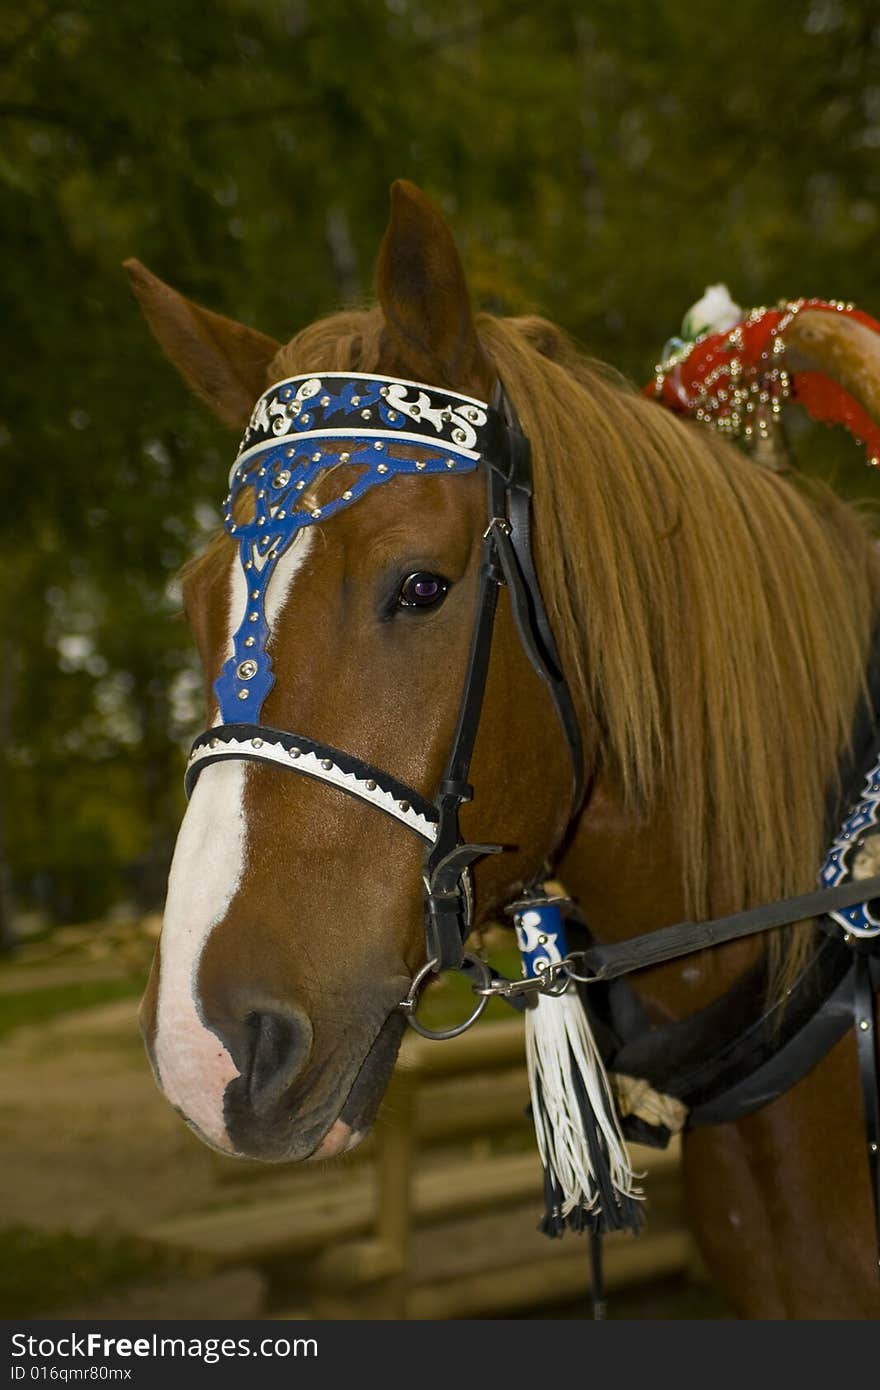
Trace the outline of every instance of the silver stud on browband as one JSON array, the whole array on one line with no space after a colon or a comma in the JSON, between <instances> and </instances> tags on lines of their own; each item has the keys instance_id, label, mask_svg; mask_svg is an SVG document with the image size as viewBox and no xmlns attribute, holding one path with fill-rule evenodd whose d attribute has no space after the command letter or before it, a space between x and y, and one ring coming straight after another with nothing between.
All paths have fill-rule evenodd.
<instances>
[{"instance_id":1,"label":"silver stud on browband","mask_svg":"<svg viewBox=\"0 0 880 1390\"><path fill-rule=\"evenodd\" d=\"M210 740L209 746L212 748L216 748L219 744L220 740L215 737Z\"/></svg>"},{"instance_id":2,"label":"silver stud on browband","mask_svg":"<svg viewBox=\"0 0 880 1390\"><path fill-rule=\"evenodd\" d=\"M251 745L255 748L260 748L263 744L263 739L256 737L251 740Z\"/></svg>"},{"instance_id":3,"label":"silver stud on browband","mask_svg":"<svg viewBox=\"0 0 880 1390\"><path fill-rule=\"evenodd\" d=\"M324 770L330 770L333 768L333 764L332 760L328 759L321 759L321 765Z\"/></svg>"},{"instance_id":4,"label":"silver stud on browband","mask_svg":"<svg viewBox=\"0 0 880 1390\"><path fill-rule=\"evenodd\" d=\"M373 779L366 779L365 786L368 791L375 791L377 788L377 782Z\"/></svg>"},{"instance_id":5,"label":"silver stud on browband","mask_svg":"<svg viewBox=\"0 0 880 1390\"><path fill-rule=\"evenodd\" d=\"M289 756L294 759L298 759L301 755L301 749L297 746L292 746L289 750Z\"/></svg>"},{"instance_id":6,"label":"silver stud on browband","mask_svg":"<svg viewBox=\"0 0 880 1390\"><path fill-rule=\"evenodd\" d=\"M402 812L408 812L410 809L410 804L405 800L401 800L397 802L398 809Z\"/></svg>"}]
</instances>

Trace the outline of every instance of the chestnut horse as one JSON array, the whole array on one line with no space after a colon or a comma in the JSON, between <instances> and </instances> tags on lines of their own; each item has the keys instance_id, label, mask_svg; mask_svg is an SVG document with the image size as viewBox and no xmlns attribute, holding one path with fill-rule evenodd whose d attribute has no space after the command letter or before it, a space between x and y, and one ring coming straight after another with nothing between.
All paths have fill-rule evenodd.
<instances>
[{"instance_id":1,"label":"chestnut horse","mask_svg":"<svg viewBox=\"0 0 880 1390\"><path fill-rule=\"evenodd\" d=\"M477 922L484 922L547 864L553 866L601 941L615 941L686 917L725 913L812 887L823 853L825 806L859 701L880 599L880 559L862 518L828 492L763 468L705 427L678 419L581 356L548 321L474 316L460 259L444 219L414 186L397 182L377 265L378 306L311 324L285 345L197 306L130 261L132 284L159 344L196 393L230 426L242 427L269 384L304 372L363 372L434 384L489 402L499 376L533 445L535 566L581 726L588 790L583 808L569 824L570 764L547 691L523 653L503 591L471 776L477 794L462 814L466 837L515 847L475 867ZM329 786L238 760L204 768L181 826L170 875L163 931L142 1009L142 1028L159 1087L194 1130L220 1152L276 1161L333 1156L353 1148L370 1127L393 1066L405 1022L396 1007L425 959L420 848L396 823ZM266 597L275 680L262 719L351 751L432 797L452 738L467 659L485 514L482 482L470 475L396 477L329 521L303 529L279 561ZM683 1162L692 1224L712 1273L740 1315L765 1318L868 1317L880 1314L861 1104L851 1031L800 1083L745 1120L686 1133ZM219 722L213 687L248 601L234 541L221 532L183 574L184 603L204 669L209 723ZM683 1017L724 993L763 949L751 938L642 973L636 987L655 1020ZM775 988L784 990L812 943L805 925L775 941ZM326 476L314 485L315 507L326 497Z\"/></svg>"}]
</instances>

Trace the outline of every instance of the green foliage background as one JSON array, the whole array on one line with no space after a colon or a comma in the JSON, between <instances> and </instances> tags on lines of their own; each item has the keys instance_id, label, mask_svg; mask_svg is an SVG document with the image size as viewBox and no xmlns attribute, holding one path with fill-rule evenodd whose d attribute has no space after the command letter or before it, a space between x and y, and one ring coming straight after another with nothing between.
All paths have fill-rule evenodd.
<instances>
[{"instance_id":1,"label":"green foliage background","mask_svg":"<svg viewBox=\"0 0 880 1390\"><path fill-rule=\"evenodd\" d=\"M875 0L741 0L735 5L654 0L228 0L73 0L21 0L0 14L0 231L3 255L0 468L0 918L39 905L56 920L95 916L122 898L157 904L180 810L181 748L193 726L195 682L187 632L177 620L173 574L215 522L231 439L192 402L147 337L119 266L132 253L197 300L284 339L314 317L367 297L391 179L406 175L421 184L450 215L480 303L499 312L542 311L639 382L649 377L658 349L708 283L723 279L745 306L806 293L847 299L880 312L880 13ZM844 448L840 476L848 489L870 494L874 482Z\"/></svg>"}]
</instances>

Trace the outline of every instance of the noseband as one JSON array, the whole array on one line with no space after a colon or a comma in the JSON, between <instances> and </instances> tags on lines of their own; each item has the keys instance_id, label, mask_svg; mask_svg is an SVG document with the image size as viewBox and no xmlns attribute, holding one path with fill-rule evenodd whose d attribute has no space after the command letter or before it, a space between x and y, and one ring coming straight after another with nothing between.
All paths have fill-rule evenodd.
<instances>
[{"instance_id":1,"label":"noseband","mask_svg":"<svg viewBox=\"0 0 880 1390\"><path fill-rule=\"evenodd\" d=\"M572 767L571 815L579 809L584 793L583 753L579 726L534 569L530 535L532 487L530 445L499 382L492 404L424 384L365 374L328 373L287 379L272 386L257 402L234 464L224 508L225 529L237 542L249 599L232 650L214 686L219 708L219 722L195 738L185 778L188 796L205 765L230 759L259 760L323 781L387 813L424 842L423 876L427 965L421 974L464 966L463 944L474 919L469 869L475 860L504 846L463 842L459 821L461 805L474 797L468 776L485 694L499 586L507 586L517 632L528 660L549 691L570 755ZM301 530L331 517L395 476L451 475L481 471L486 485L486 524L482 538L478 588L466 670L453 740L433 800L360 758L300 734L271 728L260 723L261 708L274 683L265 605L268 586L279 560ZM310 494L313 482L340 465L346 480L333 500L317 506Z\"/></svg>"}]
</instances>

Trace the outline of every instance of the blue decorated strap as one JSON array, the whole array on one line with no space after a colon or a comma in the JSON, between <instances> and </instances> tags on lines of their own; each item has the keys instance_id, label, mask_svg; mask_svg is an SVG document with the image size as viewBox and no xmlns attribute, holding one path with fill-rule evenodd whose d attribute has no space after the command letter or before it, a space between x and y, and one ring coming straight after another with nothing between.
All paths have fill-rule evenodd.
<instances>
[{"instance_id":1,"label":"blue decorated strap","mask_svg":"<svg viewBox=\"0 0 880 1390\"><path fill-rule=\"evenodd\" d=\"M499 416L486 402L421 384L374 376L326 373L319 376L297 377L274 384L257 402L233 467L224 508L224 528L237 540L248 593L245 615L233 639L233 652L214 685L221 721L258 723L264 702L275 681L267 648L269 632L265 608L266 591L277 563L301 529L327 519L395 476L471 472L499 445ZM347 470L336 495L318 506L308 493L318 478L339 465L361 472L354 479ZM418 447L417 457L402 457L394 448L401 445ZM251 507L236 507L247 492Z\"/></svg>"},{"instance_id":2,"label":"blue decorated strap","mask_svg":"<svg viewBox=\"0 0 880 1390\"><path fill-rule=\"evenodd\" d=\"M842 825L829 850L819 876L823 888L833 888L853 877L854 861L864 842L864 832L880 824L880 758L867 773L861 798ZM880 936L880 921L871 913L869 902L837 911L832 911L828 914L850 934L865 937Z\"/></svg>"},{"instance_id":3,"label":"blue decorated strap","mask_svg":"<svg viewBox=\"0 0 880 1390\"><path fill-rule=\"evenodd\" d=\"M521 955L523 976L527 979L539 977L549 964L557 963L566 958L568 950L562 913L559 904L539 902L522 908L517 911L514 919L517 941Z\"/></svg>"}]
</instances>

